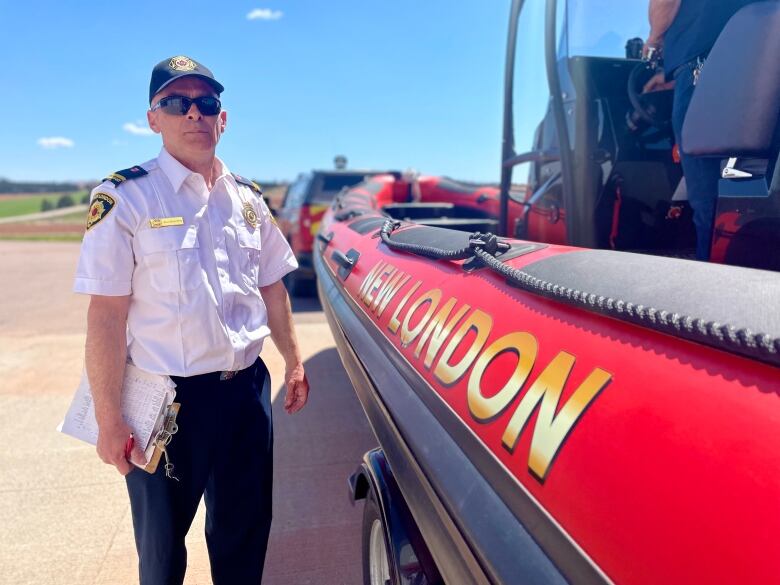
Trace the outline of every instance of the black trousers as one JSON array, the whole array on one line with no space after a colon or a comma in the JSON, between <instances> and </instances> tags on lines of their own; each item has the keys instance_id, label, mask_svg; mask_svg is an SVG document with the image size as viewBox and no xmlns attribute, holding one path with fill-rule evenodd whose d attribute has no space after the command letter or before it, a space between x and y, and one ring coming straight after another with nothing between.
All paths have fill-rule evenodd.
<instances>
[{"instance_id":1,"label":"black trousers","mask_svg":"<svg viewBox=\"0 0 780 585\"><path fill-rule=\"evenodd\" d=\"M273 433L270 397L270 379L264 363L259 358L254 364L229 380L221 381L219 373L184 378L172 377L176 385L176 400L181 406L177 419L179 429L167 449L178 481L165 477L162 460L154 475L135 469L126 477L138 554L141 585L170 585L183 583L187 557L184 541L201 499L205 495L206 511L206 537L214 585L260 584L271 522Z\"/></svg>"}]
</instances>

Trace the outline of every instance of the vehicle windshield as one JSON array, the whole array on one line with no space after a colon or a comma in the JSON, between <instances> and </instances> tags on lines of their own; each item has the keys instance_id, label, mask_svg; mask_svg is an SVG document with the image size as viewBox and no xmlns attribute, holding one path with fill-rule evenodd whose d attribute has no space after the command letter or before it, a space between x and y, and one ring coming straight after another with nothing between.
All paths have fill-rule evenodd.
<instances>
[{"instance_id":1,"label":"vehicle windshield","mask_svg":"<svg viewBox=\"0 0 780 585\"><path fill-rule=\"evenodd\" d=\"M311 175L301 175L288 189L284 202L284 208L298 208L303 204L311 181Z\"/></svg>"},{"instance_id":2,"label":"vehicle windshield","mask_svg":"<svg viewBox=\"0 0 780 585\"><path fill-rule=\"evenodd\" d=\"M310 202L329 202L345 187L351 187L365 180L365 175L361 174L344 174L342 175L327 175L323 176L319 185L316 184L309 198Z\"/></svg>"},{"instance_id":3,"label":"vehicle windshield","mask_svg":"<svg viewBox=\"0 0 780 585\"><path fill-rule=\"evenodd\" d=\"M649 32L648 2L640 0L568 0L566 17L565 32L561 41L561 48L568 57L580 56L622 58L626 58L626 46L629 40L636 38L645 40Z\"/></svg>"}]
</instances>

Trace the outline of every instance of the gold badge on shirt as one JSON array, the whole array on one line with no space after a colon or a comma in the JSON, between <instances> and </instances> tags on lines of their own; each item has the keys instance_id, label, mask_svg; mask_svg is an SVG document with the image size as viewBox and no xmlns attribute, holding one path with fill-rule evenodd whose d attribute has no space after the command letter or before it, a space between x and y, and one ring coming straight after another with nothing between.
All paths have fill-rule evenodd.
<instances>
[{"instance_id":1,"label":"gold badge on shirt","mask_svg":"<svg viewBox=\"0 0 780 585\"><path fill-rule=\"evenodd\" d=\"M247 224L253 228L257 228L258 220L257 215L252 205L248 202L243 202L242 214Z\"/></svg>"}]
</instances>

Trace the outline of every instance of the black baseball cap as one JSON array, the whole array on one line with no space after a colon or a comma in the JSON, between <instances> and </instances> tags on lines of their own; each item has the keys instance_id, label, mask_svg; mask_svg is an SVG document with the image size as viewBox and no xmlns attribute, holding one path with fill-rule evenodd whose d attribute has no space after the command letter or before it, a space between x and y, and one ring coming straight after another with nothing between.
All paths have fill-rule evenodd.
<instances>
[{"instance_id":1,"label":"black baseball cap","mask_svg":"<svg viewBox=\"0 0 780 585\"><path fill-rule=\"evenodd\" d=\"M210 84L214 89L218 95L224 91L224 87L216 80L210 70L196 61L186 56L178 55L162 61L155 66L152 72L149 91L149 103L151 104L154 96L165 87L177 79L182 77L189 76L199 77Z\"/></svg>"}]
</instances>

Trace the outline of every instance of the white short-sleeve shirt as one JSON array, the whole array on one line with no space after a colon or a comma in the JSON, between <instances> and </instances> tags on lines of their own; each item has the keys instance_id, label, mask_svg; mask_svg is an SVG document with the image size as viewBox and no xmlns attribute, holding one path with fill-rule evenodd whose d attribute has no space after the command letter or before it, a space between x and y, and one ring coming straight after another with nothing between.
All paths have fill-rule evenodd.
<instances>
[{"instance_id":1,"label":"white short-sleeve shirt","mask_svg":"<svg viewBox=\"0 0 780 585\"><path fill-rule=\"evenodd\" d=\"M250 187L236 181L222 161L216 160L222 171L210 192L202 176L189 170L163 149L157 158L140 165L148 174L116 185L107 180L92 192L93 201L103 200L100 219L92 224L84 235L74 287L76 293L112 296L131 295L127 325L129 358L140 368L153 373L178 376L191 376L210 372L245 369L258 357L265 337L269 335L266 307L257 287L273 284L298 266L293 253L273 220L264 200ZM245 217L247 203L258 217L254 228Z\"/></svg>"}]
</instances>

